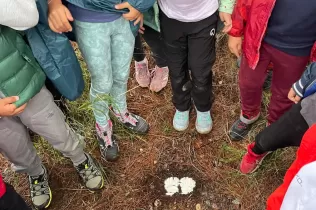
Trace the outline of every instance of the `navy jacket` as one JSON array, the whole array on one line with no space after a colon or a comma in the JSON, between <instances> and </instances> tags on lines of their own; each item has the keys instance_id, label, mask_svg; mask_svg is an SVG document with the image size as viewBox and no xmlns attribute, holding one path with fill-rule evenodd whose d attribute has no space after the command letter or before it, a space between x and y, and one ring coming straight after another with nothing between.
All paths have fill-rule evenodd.
<instances>
[{"instance_id":1,"label":"navy jacket","mask_svg":"<svg viewBox=\"0 0 316 210\"><path fill-rule=\"evenodd\" d=\"M313 62L308 66L300 79L300 80L293 84L293 86L292 86L297 95L301 97L301 98L305 98L311 95L316 92L316 62Z\"/></svg>"}]
</instances>

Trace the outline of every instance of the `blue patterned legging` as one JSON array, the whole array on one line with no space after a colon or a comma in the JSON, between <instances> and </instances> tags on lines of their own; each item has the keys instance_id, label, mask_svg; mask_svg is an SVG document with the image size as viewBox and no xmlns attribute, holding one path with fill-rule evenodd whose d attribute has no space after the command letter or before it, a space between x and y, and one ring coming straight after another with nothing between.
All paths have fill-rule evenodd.
<instances>
[{"instance_id":1,"label":"blue patterned legging","mask_svg":"<svg viewBox=\"0 0 316 210\"><path fill-rule=\"evenodd\" d=\"M103 100L104 96L110 96L114 103L113 106L119 111L123 111L127 109L126 100L127 83L130 70L130 65L132 58L134 47L135 38L131 31L129 22L122 18L122 17L112 22L104 23L91 23L75 21L75 28L79 47L88 66L91 77L90 99L92 104L96 121L100 126L106 126L109 118L108 100Z\"/></svg>"}]
</instances>

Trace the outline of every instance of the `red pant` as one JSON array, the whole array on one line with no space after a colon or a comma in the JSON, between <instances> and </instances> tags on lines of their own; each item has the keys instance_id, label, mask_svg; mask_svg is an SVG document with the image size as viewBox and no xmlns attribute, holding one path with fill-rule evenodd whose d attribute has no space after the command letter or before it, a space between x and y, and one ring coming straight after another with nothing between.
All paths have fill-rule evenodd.
<instances>
[{"instance_id":1,"label":"red pant","mask_svg":"<svg viewBox=\"0 0 316 210\"><path fill-rule=\"evenodd\" d=\"M239 83L242 107L242 112L247 115L252 116L256 116L260 111L262 96L262 87L266 77L266 70L270 62L274 64L273 71L272 85L271 89L272 95L270 102L269 109L268 123L273 123L289 109L293 103L289 100L287 96L292 84L296 82L301 76L309 60L309 56L303 57L293 56L285 53L277 49L266 43L263 43L260 52L260 60L255 70L252 70L249 66L245 58L242 59L239 75Z\"/></svg>"}]
</instances>

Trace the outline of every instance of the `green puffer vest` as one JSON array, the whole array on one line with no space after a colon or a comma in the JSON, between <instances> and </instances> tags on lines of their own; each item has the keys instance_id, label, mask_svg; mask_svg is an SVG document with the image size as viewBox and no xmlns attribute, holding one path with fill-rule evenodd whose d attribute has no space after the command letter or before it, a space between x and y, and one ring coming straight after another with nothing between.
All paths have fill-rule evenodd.
<instances>
[{"instance_id":1,"label":"green puffer vest","mask_svg":"<svg viewBox=\"0 0 316 210\"><path fill-rule=\"evenodd\" d=\"M4 26L0 26L0 93L1 97L19 96L20 100L14 103L18 107L26 103L40 91L43 86L45 82L45 75L42 70L36 61L33 55L31 50L25 42L20 34L16 31L10 28Z\"/></svg>"}]
</instances>

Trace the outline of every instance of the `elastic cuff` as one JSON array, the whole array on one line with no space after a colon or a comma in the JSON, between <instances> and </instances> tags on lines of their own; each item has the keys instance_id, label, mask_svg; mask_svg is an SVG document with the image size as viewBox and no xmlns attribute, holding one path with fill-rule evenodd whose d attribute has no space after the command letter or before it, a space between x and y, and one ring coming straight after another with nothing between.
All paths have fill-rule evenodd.
<instances>
[{"instance_id":1,"label":"elastic cuff","mask_svg":"<svg viewBox=\"0 0 316 210\"><path fill-rule=\"evenodd\" d=\"M219 8L219 12L224 12L225 13L232 14L233 10L233 8L229 8L221 7Z\"/></svg>"},{"instance_id":2,"label":"elastic cuff","mask_svg":"<svg viewBox=\"0 0 316 210\"><path fill-rule=\"evenodd\" d=\"M301 80L299 80L299 81L293 84L293 86L292 86L296 94L302 98L303 96L303 87L301 83Z\"/></svg>"},{"instance_id":3,"label":"elastic cuff","mask_svg":"<svg viewBox=\"0 0 316 210\"><path fill-rule=\"evenodd\" d=\"M257 121L260 116L260 111L256 116L251 118L252 119L248 119L243 116L243 114L240 115L240 119L243 123L247 124L251 124Z\"/></svg>"}]
</instances>

